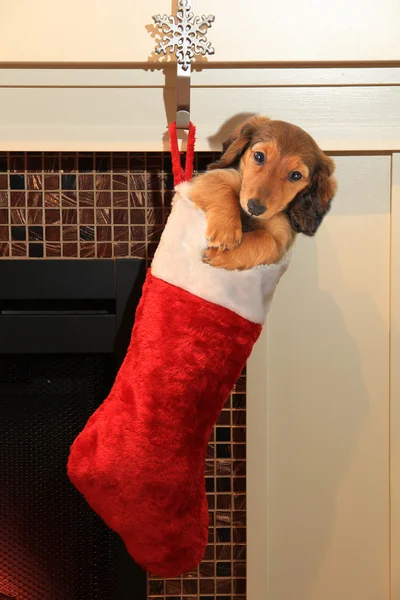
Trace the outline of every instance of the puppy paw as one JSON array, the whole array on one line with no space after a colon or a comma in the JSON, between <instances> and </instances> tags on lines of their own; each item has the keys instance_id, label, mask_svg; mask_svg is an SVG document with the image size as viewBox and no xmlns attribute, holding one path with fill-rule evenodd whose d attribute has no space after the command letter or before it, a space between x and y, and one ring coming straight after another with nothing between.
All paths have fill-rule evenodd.
<instances>
[{"instance_id":1,"label":"puppy paw","mask_svg":"<svg viewBox=\"0 0 400 600\"><path fill-rule=\"evenodd\" d=\"M242 269L237 264L236 260L232 260L232 258L229 251L222 251L216 248L208 248L205 252L203 262L211 266L224 269L231 270Z\"/></svg>"},{"instance_id":2,"label":"puppy paw","mask_svg":"<svg viewBox=\"0 0 400 600\"><path fill-rule=\"evenodd\" d=\"M240 221L238 224L226 223L222 224L209 221L207 226L206 235L208 245L212 248L217 248L221 250L228 250L237 247L241 242L243 233Z\"/></svg>"}]
</instances>

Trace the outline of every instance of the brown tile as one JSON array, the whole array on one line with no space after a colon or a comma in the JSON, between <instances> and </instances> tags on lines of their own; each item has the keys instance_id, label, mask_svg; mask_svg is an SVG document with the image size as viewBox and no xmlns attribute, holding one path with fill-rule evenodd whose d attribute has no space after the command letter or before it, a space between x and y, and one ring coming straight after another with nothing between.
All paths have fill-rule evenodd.
<instances>
[{"instance_id":1,"label":"brown tile","mask_svg":"<svg viewBox=\"0 0 400 600\"><path fill-rule=\"evenodd\" d=\"M216 582L216 593L219 594L230 594L232 590L232 581L229 579L217 579Z\"/></svg>"},{"instance_id":2,"label":"brown tile","mask_svg":"<svg viewBox=\"0 0 400 600\"><path fill-rule=\"evenodd\" d=\"M111 258L112 256L112 244L110 243L97 243L96 245L97 257L100 258Z\"/></svg>"},{"instance_id":3,"label":"brown tile","mask_svg":"<svg viewBox=\"0 0 400 600\"><path fill-rule=\"evenodd\" d=\"M95 245L94 243L86 242L81 242L80 245L80 257L83 258L95 258Z\"/></svg>"},{"instance_id":4,"label":"brown tile","mask_svg":"<svg viewBox=\"0 0 400 600\"><path fill-rule=\"evenodd\" d=\"M176 192L172 191L166 190L168 191L164 191L163 197L164 201L164 206L167 207L171 207L172 201Z\"/></svg>"},{"instance_id":5,"label":"brown tile","mask_svg":"<svg viewBox=\"0 0 400 600\"><path fill-rule=\"evenodd\" d=\"M9 227L6 225L0 225L0 241L9 241Z\"/></svg>"},{"instance_id":6,"label":"brown tile","mask_svg":"<svg viewBox=\"0 0 400 600\"><path fill-rule=\"evenodd\" d=\"M208 546L207 546L204 557L204 560L208 561L209 560L214 560L215 556L215 547L210 545Z\"/></svg>"},{"instance_id":7,"label":"brown tile","mask_svg":"<svg viewBox=\"0 0 400 600\"><path fill-rule=\"evenodd\" d=\"M14 225L12 226L11 227L11 241L19 242L23 242L26 241L27 237L27 227L25 226ZM8 241L8 237L7 235L7 239Z\"/></svg>"},{"instance_id":8,"label":"brown tile","mask_svg":"<svg viewBox=\"0 0 400 600\"><path fill-rule=\"evenodd\" d=\"M82 207L94 207L95 201L95 197L94 192L80 191L79 194L79 206Z\"/></svg>"},{"instance_id":9,"label":"brown tile","mask_svg":"<svg viewBox=\"0 0 400 600\"><path fill-rule=\"evenodd\" d=\"M95 156L95 167L96 171L101 172L106 172L111 170L111 158L110 153L102 152L98 152Z\"/></svg>"},{"instance_id":10,"label":"brown tile","mask_svg":"<svg viewBox=\"0 0 400 600\"><path fill-rule=\"evenodd\" d=\"M112 237L112 228L109 226L97 226L96 229L97 241L104 242L111 241Z\"/></svg>"},{"instance_id":11,"label":"brown tile","mask_svg":"<svg viewBox=\"0 0 400 600\"><path fill-rule=\"evenodd\" d=\"M232 519L232 513L229 511L217 511L216 514L216 526L220 527L229 526L231 525Z\"/></svg>"},{"instance_id":12,"label":"brown tile","mask_svg":"<svg viewBox=\"0 0 400 600\"><path fill-rule=\"evenodd\" d=\"M22 242L15 242L11 243L11 256L16 257L26 257L27 255L27 251L28 247L26 243Z\"/></svg>"},{"instance_id":13,"label":"brown tile","mask_svg":"<svg viewBox=\"0 0 400 600\"><path fill-rule=\"evenodd\" d=\"M236 493L245 493L246 491L246 478L244 477L234 477L233 480L233 491Z\"/></svg>"},{"instance_id":14,"label":"brown tile","mask_svg":"<svg viewBox=\"0 0 400 600\"><path fill-rule=\"evenodd\" d=\"M0 190L4 190L8 189L8 178L6 174L0 174Z\"/></svg>"},{"instance_id":15,"label":"brown tile","mask_svg":"<svg viewBox=\"0 0 400 600\"><path fill-rule=\"evenodd\" d=\"M41 171L43 168L43 161L42 154L31 152L33 153L29 152L27 154L26 161L26 165L27 171Z\"/></svg>"},{"instance_id":16,"label":"brown tile","mask_svg":"<svg viewBox=\"0 0 400 600\"><path fill-rule=\"evenodd\" d=\"M246 558L246 546L244 545L233 545L233 559L238 560L245 560Z\"/></svg>"},{"instance_id":17,"label":"brown tile","mask_svg":"<svg viewBox=\"0 0 400 600\"><path fill-rule=\"evenodd\" d=\"M241 375L236 383L234 387L234 392L241 392L245 393L246 391L246 379L244 375Z\"/></svg>"},{"instance_id":18,"label":"brown tile","mask_svg":"<svg viewBox=\"0 0 400 600\"><path fill-rule=\"evenodd\" d=\"M157 243L148 243L147 246L147 254L149 259L153 258L157 249L158 245Z\"/></svg>"},{"instance_id":19,"label":"brown tile","mask_svg":"<svg viewBox=\"0 0 400 600\"><path fill-rule=\"evenodd\" d=\"M60 206L60 192L56 192L48 193L50 192L45 192L44 197L44 206L47 207L51 208L55 208Z\"/></svg>"},{"instance_id":20,"label":"brown tile","mask_svg":"<svg viewBox=\"0 0 400 600\"><path fill-rule=\"evenodd\" d=\"M150 152L146 153L146 170L149 171L154 171L158 172L162 171L163 165L163 153L157 152Z\"/></svg>"},{"instance_id":21,"label":"brown tile","mask_svg":"<svg viewBox=\"0 0 400 600\"><path fill-rule=\"evenodd\" d=\"M146 196L145 192L137 191L131 191L130 194L130 204L131 208L136 208L145 207L146 203Z\"/></svg>"},{"instance_id":22,"label":"brown tile","mask_svg":"<svg viewBox=\"0 0 400 600\"><path fill-rule=\"evenodd\" d=\"M43 206L43 196L42 192L36 192L28 191L27 194L27 206L30 207L34 207L38 208Z\"/></svg>"},{"instance_id":23,"label":"brown tile","mask_svg":"<svg viewBox=\"0 0 400 600\"><path fill-rule=\"evenodd\" d=\"M128 207L128 192L114 192L112 198L112 203L114 207Z\"/></svg>"},{"instance_id":24,"label":"brown tile","mask_svg":"<svg viewBox=\"0 0 400 600\"><path fill-rule=\"evenodd\" d=\"M133 225L142 224L144 225L146 221L146 211L143 209L136 208L130 210L130 214L131 224Z\"/></svg>"},{"instance_id":25,"label":"brown tile","mask_svg":"<svg viewBox=\"0 0 400 600\"><path fill-rule=\"evenodd\" d=\"M149 591L150 595L154 595L158 596L162 594L164 594L165 586L165 581L163 580L149 580Z\"/></svg>"},{"instance_id":26,"label":"brown tile","mask_svg":"<svg viewBox=\"0 0 400 600\"><path fill-rule=\"evenodd\" d=\"M72 207L76 208L77 206L77 193L73 191L62 191L61 196L62 207Z\"/></svg>"},{"instance_id":27,"label":"brown tile","mask_svg":"<svg viewBox=\"0 0 400 600\"><path fill-rule=\"evenodd\" d=\"M148 225L147 230L147 240L150 242L159 242L164 228L163 225Z\"/></svg>"},{"instance_id":28,"label":"brown tile","mask_svg":"<svg viewBox=\"0 0 400 600\"><path fill-rule=\"evenodd\" d=\"M233 444L233 457L237 459L245 459L246 457L246 445L244 444Z\"/></svg>"},{"instance_id":29,"label":"brown tile","mask_svg":"<svg viewBox=\"0 0 400 600\"><path fill-rule=\"evenodd\" d=\"M185 579L190 579L197 578L198 574L197 569L195 569L193 570L185 573L181 576Z\"/></svg>"},{"instance_id":30,"label":"brown tile","mask_svg":"<svg viewBox=\"0 0 400 600\"><path fill-rule=\"evenodd\" d=\"M97 209L95 214L96 220L96 224L101 225L111 224L111 209L108 209L104 208L102 209Z\"/></svg>"},{"instance_id":31,"label":"brown tile","mask_svg":"<svg viewBox=\"0 0 400 600\"><path fill-rule=\"evenodd\" d=\"M127 171L128 169L129 164L129 160L128 153L113 153L112 156L112 168L114 172Z\"/></svg>"},{"instance_id":32,"label":"brown tile","mask_svg":"<svg viewBox=\"0 0 400 600\"><path fill-rule=\"evenodd\" d=\"M239 476L246 476L246 461L244 460L240 460L238 461L234 461L233 464L233 469L234 475Z\"/></svg>"},{"instance_id":33,"label":"brown tile","mask_svg":"<svg viewBox=\"0 0 400 600\"><path fill-rule=\"evenodd\" d=\"M70 241L77 241L78 237L78 227L75 225L68 225L62 227L62 238L63 242Z\"/></svg>"},{"instance_id":34,"label":"brown tile","mask_svg":"<svg viewBox=\"0 0 400 600\"><path fill-rule=\"evenodd\" d=\"M43 240L43 226L39 225L35 225L33 226L29 226L28 229L28 240L31 242L42 242ZM32 254L34 256L38 256L38 254ZM31 252L29 252L30 254L31 255Z\"/></svg>"},{"instance_id":35,"label":"brown tile","mask_svg":"<svg viewBox=\"0 0 400 600\"><path fill-rule=\"evenodd\" d=\"M213 579L200 579L200 583L199 588L200 594L214 594L215 588L215 583Z\"/></svg>"},{"instance_id":36,"label":"brown tile","mask_svg":"<svg viewBox=\"0 0 400 600\"><path fill-rule=\"evenodd\" d=\"M63 257L70 258L77 258L78 256L78 245L75 243L65 243L63 244L62 245L62 253Z\"/></svg>"},{"instance_id":37,"label":"brown tile","mask_svg":"<svg viewBox=\"0 0 400 600\"><path fill-rule=\"evenodd\" d=\"M63 208L61 211L62 222L64 225L69 224L76 224L77 222L77 211L76 209L68 208Z\"/></svg>"},{"instance_id":38,"label":"brown tile","mask_svg":"<svg viewBox=\"0 0 400 600\"><path fill-rule=\"evenodd\" d=\"M135 172L144 172L145 170L145 155L144 153L134 152L135 153L130 153L129 160L129 167L130 171Z\"/></svg>"},{"instance_id":39,"label":"brown tile","mask_svg":"<svg viewBox=\"0 0 400 600\"><path fill-rule=\"evenodd\" d=\"M10 172L24 172L25 170L26 163L25 162L25 158L24 154L19 153L10 153Z\"/></svg>"},{"instance_id":40,"label":"brown tile","mask_svg":"<svg viewBox=\"0 0 400 600\"><path fill-rule=\"evenodd\" d=\"M57 242L55 241L60 241L61 237L61 231L59 226L46 226L45 229L45 239L48 241Z\"/></svg>"},{"instance_id":41,"label":"brown tile","mask_svg":"<svg viewBox=\"0 0 400 600\"><path fill-rule=\"evenodd\" d=\"M61 158L61 171L65 173L69 173L77 170L77 158L76 154L67 155L62 153Z\"/></svg>"},{"instance_id":42,"label":"brown tile","mask_svg":"<svg viewBox=\"0 0 400 600\"><path fill-rule=\"evenodd\" d=\"M85 225L83 226L81 225L79 229L80 229L79 234L79 239L82 241L87 241L87 242L96 240L95 239L95 230L94 226Z\"/></svg>"},{"instance_id":43,"label":"brown tile","mask_svg":"<svg viewBox=\"0 0 400 600\"><path fill-rule=\"evenodd\" d=\"M53 153L44 153L43 162L43 167L44 171L49 172L59 171L60 169L60 162L58 152L57 154Z\"/></svg>"},{"instance_id":44,"label":"brown tile","mask_svg":"<svg viewBox=\"0 0 400 600\"><path fill-rule=\"evenodd\" d=\"M129 255L129 244L127 243L115 243L114 246L114 256L119 258L128 257Z\"/></svg>"},{"instance_id":45,"label":"brown tile","mask_svg":"<svg viewBox=\"0 0 400 600\"><path fill-rule=\"evenodd\" d=\"M208 476L214 476L214 466L215 464L213 460L206 460L205 463L205 475Z\"/></svg>"},{"instance_id":46,"label":"brown tile","mask_svg":"<svg viewBox=\"0 0 400 600\"><path fill-rule=\"evenodd\" d=\"M158 225L163 226L164 224L164 220L163 209L161 208L149 208L147 211L147 223L150 225Z\"/></svg>"},{"instance_id":47,"label":"brown tile","mask_svg":"<svg viewBox=\"0 0 400 600\"><path fill-rule=\"evenodd\" d=\"M94 225L95 221L95 216L94 209L84 208L86 209L80 209L79 212L79 219L81 224L89 224Z\"/></svg>"},{"instance_id":48,"label":"brown tile","mask_svg":"<svg viewBox=\"0 0 400 600\"><path fill-rule=\"evenodd\" d=\"M232 428L233 434L233 441L236 442L245 442L246 440L246 428L244 427L234 427Z\"/></svg>"},{"instance_id":49,"label":"brown tile","mask_svg":"<svg viewBox=\"0 0 400 600\"><path fill-rule=\"evenodd\" d=\"M26 200L25 196L25 192L10 192L10 205L13 206L17 207L21 206L25 206L25 200Z\"/></svg>"},{"instance_id":50,"label":"brown tile","mask_svg":"<svg viewBox=\"0 0 400 600\"><path fill-rule=\"evenodd\" d=\"M77 186L77 183L76 174L62 174L61 177L61 188L64 190L75 190Z\"/></svg>"},{"instance_id":51,"label":"brown tile","mask_svg":"<svg viewBox=\"0 0 400 600\"><path fill-rule=\"evenodd\" d=\"M21 225L22 224L26 225L26 212L25 208L22 208L18 209L10 209L10 220L11 224L17 224Z\"/></svg>"},{"instance_id":52,"label":"brown tile","mask_svg":"<svg viewBox=\"0 0 400 600\"><path fill-rule=\"evenodd\" d=\"M182 583L183 587L183 593L186 594L197 594L198 588L198 584L197 580L184 579Z\"/></svg>"},{"instance_id":53,"label":"brown tile","mask_svg":"<svg viewBox=\"0 0 400 600\"><path fill-rule=\"evenodd\" d=\"M131 240L137 242L145 241L146 239L146 228L143 226L138 225L140 226L131 226L130 230L131 234Z\"/></svg>"},{"instance_id":54,"label":"brown tile","mask_svg":"<svg viewBox=\"0 0 400 600\"><path fill-rule=\"evenodd\" d=\"M125 242L129 241L129 227L127 226L115 226L114 229L114 241L119 242Z\"/></svg>"},{"instance_id":55,"label":"brown tile","mask_svg":"<svg viewBox=\"0 0 400 600\"><path fill-rule=\"evenodd\" d=\"M233 582L233 590L235 594L242 594L242 595L246 594L246 580L244 579L234 579Z\"/></svg>"},{"instance_id":56,"label":"brown tile","mask_svg":"<svg viewBox=\"0 0 400 600\"><path fill-rule=\"evenodd\" d=\"M130 244L130 257L135 258L146 258L146 244L142 243L137 243L135 242Z\"/></svg>"},{"instance_id":57,"label":"brown tile","mask_svg":"<svg viewBox=\"0 0 400 600\"><path fill-rule=\"evenodd\" d=\"M165 591L167 595L180 595L182 587L181 586L181 580L177 579L173 580L173 579L169 580L166 580L166 586Z\"/></svg>"},{"instance_id":58,"label":"brown tile","mask_svg":"<svg viewBox=\"0 0 400 600\"><path fill-rule=\"evenodd\" d=\"M214 445L209 443L207 449L207 458L214 458L215 456L215 447Z\"/></svg>"},{"instance_id":59,"label":"brown tile","mask_svg":"<svg viewBox=\"0 0 400 600\"><path fill-rule=\"evenodd\" d=\"M114 174L113 177L113 190L116 191L120 191L127 190L128 188L128 175L126 174Z\"/></svg>"},{"instance_id":60,"label":"brown tile","mask_svg":"<svg viewBox=\"0 0 400 600\"><path fill-rule=\"evenodd\" d=\"M0 208L3 207L8 207L9 200L8 199L8 192L0 192Z\"/></svg>"},{"instance_id":61,"label":"brown tile","mask_svg":"<svg viewBox=\"0 0 400 600\"><path fill-rule=\"evenodd\" d=\"M232 407L235 409L242 409L246 407L246 397L245 393L236 393L232 394Z\"/></svg>"},{"instance_id":62,"label":"brown tile","mask_svg":"<svg viewBox=\"0 0 400 600\"><path fill-rule=\"evenodd\" d=\"M241 425L245 426L246 424L246 411L242 410L234 410L232 414L233 422L234 425Z\"/></svg>"},{"instance_id":63,"label":"brown tile","mask_svg":"<svg viewBox=\"0 0 400 600\"><path fill-rule=\"evenodd\" d=\"M230 425L231 417L231 411L227 410L223 410L220 414L217 421L217 425L224 425L228 426Z\"/></svg>"},{"instance_id":64,"label":"brown tile","mask_svg":"<svg viewBox=\"0 0 400 600\"><path fill-rule=\"evenodd\" d=\"M234 498L234 509L237 510L246 510L246 495L242 494L238 495L234 495L233 500Z\"/></svg>"},{"instance_id":65,"label":"brown tile","mask_svg":"<svg viewBox=\"0 0 400 600\"><path fill-rule=\"evenodd\" d=\"M161 208L163 207L163 196L162 192L158 191L150 191L150 189L147 193L147 205L148 207Z\"/></svg>"},{"instance_id":66,"label":"brown tile","mask_svg":"<svg viewBox=\"0 0 400 600\"><path fill-rule=\"evenodd\" d=\"M233 530L233 539L234 543L239 543L241 544L246 543L246 529L244 528L235 527Z\"/></svg>"},{"instance_id":67,"label":"brown tile","mask_svg":"<svg viewBox=\"0 0 400 600\"><path fill-rule=\"evenodd\" d=\"M45 244L45 251L46 257L52 258L56 258L61 257L61 244L59 243L50 243L50 242Z\"/></svg>"},{"instance_id":68,"label":"brown tile","mask_svg":"<svg viewBox=\"0 0 400 600\"><path fill-rule=\"evenodd\" d=\"M79 190L94 190L94 176L91 174L80 174L78 178Z\"/></svg>"},{"instance_id":69,"label":"brown tile","mask_svg":"<svg viewBox=\"0 0 400 600\"><path fill-rule=\"evenodd\" d=\"M246 576L246 563L244 562L239 562L235 561L233 564L233 574L234 578L245 578Z\"/></svg>"},{"instance_id":70,"label":"brown tile","mask_svg":"<svg viewBox=\"0 0 400 600\"><path fill-rule=\"evenodd\" d=\"M146 182L145 175L143 174L131 174L129 180L130 190L133 191L140 191L140 190L144 191L146 188Z\"/></svg>"},{"instance_id":71,"label":"brown tile","mask_svg":"<svg viewBox=\"0 0 400 600\"><path fill-rule=\"evenodd\" d=\"M2 258L10 256L10 244L8 243L0 242L0 258Z\"/></svg>"},{"instance_id":72,"label":"brown tile","mask_svg":"<svg viewBox=\"0 0 400 600\"><path fill-rule=\"evenodd\" d=\"M146 175L146 189L149 190L162 190L162 176L161 172L148 172Z\"/></svg>"},{"instance_id":73,"label":"brown tile","mask_svg":"<svg viewBox=\"0 0 400 600\"><path fill-rule=\"evenodd\" d=\"M127 225L129 221L129 214L127 209L113 209L113 220L114 224L125 224Z\"/></svg>"},{"instance_id":74,"label":"brown tile","mask_svg":"<svg viewBox=\"0 0 400 600\"><path fill-rule=\"evenodd\" d=\"M213 510L214 508L215 510L215 495L211 493L209 493L208 495L207 493L207 498L208 508Z\"/></svg>"},{"instance_id":75,"label":"brown tile","mask_svg":"<svg viewBox=\"0 0 400 600\"><path fill-rule=\"evenodd\" d=\"M95 174L95 185L97 190L111 190L111 176L107 174L100 174L102 175L97 174L96 176Z\"/></svg>"},{"instance_id":76,"label":"brown tile","mask_svg":"<svg viewBox=\"0 0 400 600\"><path fill-rule=\"evenodd\" d=\"M173 192L174 188L174 178L172 174L173 173L164 173L163 178L162 176L163 185L163 189L167 191Z\"/></svg>"},{"instance_id":77,"label":"brown tile","mask_svg":"<svg viewBox=\"0 0 400 600\"><path fill-rule=\"evenodd\" d=\"M112 204L112 197L111 192L97 192L96 195L96 205L99 207L110 207Z\"/></svg>"},{"instance_id":78,"label":"brown tile","mask_svg":"<svg viewBox=\"0 0 400 600\"><path fill-rule=\"evenodd\" d=\"M232 496L229 494L218 494L217 497L217 509L226 510L231 510L232 504Z\"/></svg>"},{"instance_id":79,"label":"brown tile","mask_svg":"<svg viewBox=\"0 0 400 600\"><path fill-rule=\"evenodd\" d=\"M232 546L229 544L226 544L222 545L217 545L215 548L215 556L216 560L231 560Z\"/></svg>"},{"instance_id":80,"label":"brown tile","mask_svg":"<svg viewBox=\"0 0 400 600\"><path fill-rule=\"evenodd\" d=\"M233 514L233 524L236 526L241 527L245 527L246 525L246 512L244 511L234 511Z\"/></svg>"},{"instance_id":81,"label":"brown tile","mask_svg":"<svg viewBox=\"0 0 400 600\"><path fill-rule=\"evenodd\" d=\"M46 207L45 212L45 220L46 224L53 224L60 223L60 211L59 209L51 208L47 209Z\"/></svg>"},{"instance_id":82,"label":"brown tile","mask_svg":"<svg viewBox=\"0 0 400 600\"><path fill-rule=\"evenodd\" d=\"M231 460L218 460L216 464L217 469L216 470L217 475L222 476L226 476L231 474L232 470L232 464Z\"/></svg>"},{"instance_id":83,"label":"brown tile","mask_svg":"<svg viewBox=\"0 0 400 600\"><path fill-rule=\"evenodd\" d=\"M215 575L215 563L213 562L205 562L205 561L201 563L199 568L200 576L205 578L214 577Z\"/></svg>"},{"instance_id":84,"label":"brown tile","mask_svg":"<svg viewBox=\"0 0 400 600\"><path fill-rule=\"evenodd\" d=\"M59 174L55 174L47 175L45 173L44 178L44 189L47 190L55 190L60 189L60 184L61 186Z\"/></svg>"},{"instance_id":85,"label":"brown tile","mask_svg":"<svg viewBox=\"0 0 400 600\"><path fill-rule=\"evenodd\" d=\"M43 209L41 208L31 208L29 209L28 210L28 219L27 221L29 225L43 224Z\"/></svg>"},{"instance_id":86,"label":"brown tile","mask_svg":"<svg viewBox=\"0 0 400 600\"><path fill-rule=\"evenodd\" d=\"M43 188L43 178L41 174L28 174L26 178L27 184L27 189L30 190L42 190Z\"/></svg>"}]
</instances>

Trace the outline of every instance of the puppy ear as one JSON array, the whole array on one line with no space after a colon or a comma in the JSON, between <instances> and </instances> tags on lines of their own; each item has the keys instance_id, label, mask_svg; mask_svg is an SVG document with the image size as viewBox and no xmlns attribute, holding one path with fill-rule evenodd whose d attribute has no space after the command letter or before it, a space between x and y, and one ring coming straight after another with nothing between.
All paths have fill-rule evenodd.
<instances>
[{"instance_id":1,"label":"puppy ear","mask_svg":"<svg viewBox=\"0 0 400 600\"><path fill-rule=\"evenodd\" d=\"M330 209L331 203L336 191L337 185L333 175L335 167L333 160L322 152L320 152L315 170L312 177L310 185L297 195L288 207L288 214L292 229L298 233L303 233L308 236L313 236L318 229L323 219Z\"/></svg>"},{"instance_id":2,"label":"puppy ear","mask_svg":"<svg viewBox=\"0 0 400 600\"><path fill-rule=\"evenodd\" d=\"M236 129L227 141L223 143L223 153L220 159L208 166L208 170L228 168L237 166L242 156L250 144L254 136L255 132L269 120L267 117L256 116L249 119L238 127Z\"/></svg>"}]
</instances>

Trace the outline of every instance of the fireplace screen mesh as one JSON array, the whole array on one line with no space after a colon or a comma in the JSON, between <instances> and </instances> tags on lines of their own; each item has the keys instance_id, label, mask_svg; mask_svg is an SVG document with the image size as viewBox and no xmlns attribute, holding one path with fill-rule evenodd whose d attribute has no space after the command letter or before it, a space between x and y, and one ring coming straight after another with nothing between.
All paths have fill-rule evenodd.
<instances>
[{"instance_id":1,"label":"fireplace screen mesh","mask_svg":"<svg viewBox=\"0 0 400 600\"><path fill-rule=\"evenodd\" d=\"M56 355L14 355L0 356L0 598L23 600L115 600L115 550L116 538L90 509L69 482L66 475L66 464L70 445L89 417L106 396L112 383L115 372L112 355Z\"/></svg>"}]
</instances>

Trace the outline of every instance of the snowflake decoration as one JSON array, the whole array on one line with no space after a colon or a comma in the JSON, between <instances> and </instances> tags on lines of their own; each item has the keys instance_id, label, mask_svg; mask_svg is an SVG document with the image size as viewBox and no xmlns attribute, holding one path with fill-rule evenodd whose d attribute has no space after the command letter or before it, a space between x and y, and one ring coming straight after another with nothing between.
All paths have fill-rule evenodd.
<instances>
[{"instance_id":1,"label":"snowflake decoration","mask_svg":"<svg viewBox=\"0 0 400 600\"><path fill-rule=\"evenodd\" d=\"M164 15L153 16L154 21L164 35L154 51L158 54L176 53L177 61L184 71L188 70L195 55L212 55L215 51L211 44L206 38L207 29L211 26L215 18L213 15L194 16L190 6L189 0L179 0L177 17Z\"/></svg>"}]
</instances>

